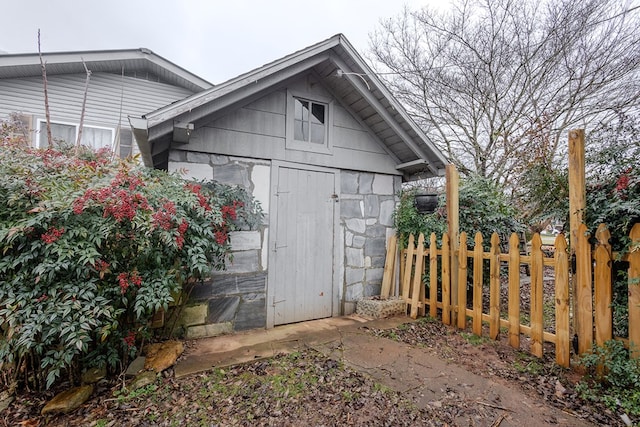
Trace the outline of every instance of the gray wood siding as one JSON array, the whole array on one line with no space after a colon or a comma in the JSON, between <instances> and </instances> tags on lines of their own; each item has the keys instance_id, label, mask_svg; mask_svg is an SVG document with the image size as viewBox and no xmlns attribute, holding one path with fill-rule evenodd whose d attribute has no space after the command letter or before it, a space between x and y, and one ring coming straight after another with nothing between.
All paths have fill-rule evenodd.
<instances>
[{"instance_id":1,"label":"gray wood siding","mask_svg":"<svg viewBox=\"0 0 640 427\"><path fill-rule=\"evenodd\" d=\"M117 126L120 116L121 92L122 94L122 125L129 125L126 119L128 115L139 116L191 95L191 91L170 85L129 77L106 73L96 73L91 75L86 104L85 123L113 127ZM6 118L11 112L20 112L33 115L37 118L44 119L44 98L42 78L38 77L0 80L0 119ZM82 74L54 75L48 77L49 104L52 120L64 121L75 123L79 122L86 77L83 73Z\"/></svg>"},{"instance_id":2,"label":"gray wood siding","mask_svg":"<svg viewBox=\"0 0 640 427\"><path fill-rule=\"evenodd\" d=\"M286 88L271 93L249 104L222 117L218 118L195 130L191 137L189 144L179 148L185 150L293 162L325 167L359 170L391 174L399 174L395 167L395 162L365 128L355 119L337 101L333 103L333 128L329 130L332 144L331 154L323 154L286 148ZM325 98L333 98L317 84L309 87L308 80L302 79L291 84L288 88L301 92L303 88L311 100L316 95Z\"/></svg>"}]
</instances>

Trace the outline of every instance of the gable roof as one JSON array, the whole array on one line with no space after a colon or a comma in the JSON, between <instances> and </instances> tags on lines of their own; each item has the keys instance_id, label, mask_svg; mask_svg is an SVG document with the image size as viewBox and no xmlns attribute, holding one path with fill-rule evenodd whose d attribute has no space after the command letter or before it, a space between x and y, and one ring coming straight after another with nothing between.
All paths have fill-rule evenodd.
<instances>
[{"instance_id":1,"label":"gable roof","mask_svg":"<svg viewBox=\"0 0 640 427\"><path fill-rule=\"evenodd\" d=\"M228 108L252 101L271 89L304 72L312 71L343 106L372 131L373 135L396 162L396 168L408 179L443 175L447 159L430 141L342 34L338 34L333 37L241 75L209 89L159 109L140 118L129 118L145 164L154 167L166 167L167 155L170 145L166 141L166 136L173 131L175 123L183 126L221 112Z\"/></svg>"},{"instance_id":2,"label":"gable roof","mask_svg":"<svg viewBox=\"0 0 640 427\"><path fill-rule=\"evenodd\" d=\"M120 75L123 71L128 76L142 75L158 81L187 89L193 92L200 92L214 86L207 81L145 48L137 49L63 52L41 53L46 65L47 75L85 73L83 61L92 72L106 72ZM0 54L0 79L38 76L42 75L39 53L24 53L22 54Z\"/></svg>"}]
</instances>

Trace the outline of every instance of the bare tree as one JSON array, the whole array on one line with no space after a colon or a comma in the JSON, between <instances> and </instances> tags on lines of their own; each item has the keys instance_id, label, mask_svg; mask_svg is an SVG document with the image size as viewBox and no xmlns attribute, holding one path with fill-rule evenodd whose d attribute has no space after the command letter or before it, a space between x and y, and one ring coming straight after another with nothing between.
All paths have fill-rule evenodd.
<instances>
[{"instance_id":1,"label":"bare tree","mask_svg":"<svg viewBox=\"0 0 640 427\"><path fill-rule=\"evenodd\" d=\"M406 10L399 17L382 22L378 30L371 35L371 54L376 67L394 93L404 104L432 141L445 152L463 173L476 173L507 185L515 185L528 164L542 158L554 158L568 129L577 126L583 127L595 120L601 121L638 106L640 97L640 7L617 0L456 0L446 13L427 8L416 11Z\"/></svg>"},{"instance_id":2,"label":"bare tree","mask_svg":"<svg viewBox=\"0 0 640 427\"><path fill-rule=\"evenodd\" d=\"M43 59L43 56L41 50L41 44L40 29L38 29L37 39L39 59L40 59L43 82L44 99L45 109L46 128L47 134L47 140L48 146L52 146L53 140L51 129L51 123L49 106L48 93L48 84L46 68L46 63Z\"/></svg>"}]
</instances>

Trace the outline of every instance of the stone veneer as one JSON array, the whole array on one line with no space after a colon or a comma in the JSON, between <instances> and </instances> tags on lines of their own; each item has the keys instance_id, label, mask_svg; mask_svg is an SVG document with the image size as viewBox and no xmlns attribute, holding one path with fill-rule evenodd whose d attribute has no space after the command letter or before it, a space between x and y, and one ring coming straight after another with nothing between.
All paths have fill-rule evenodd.
<instances>
[{"instance_id":1,"label":"stone veneer","mask_svg":"<svg viewBox=\"0 0 640 427\"><path fill-rule=\"evenodd\" d=\"M267 256L269 213L269 192L271 165L269 161L195 152L172 150L169 156L169 171L182 171L184 177L200 180L205 179L246 188L261 203L266 217L258 230L235 232L231 234L233 261L225 271L214 271L210 280L195 285L186 306L182 310L178 325L183 328L187 338L213 336L240 330L266 327ZM343 265L337 266L343 274L343 283L340 292L343 314L352 314L355 310L357 300L380 294L388 237L394 232L392 217L401 185L401 177L388 175L342 170L340 174L341 189L340 200L340 228L344 254Z\"/></svg>"},{"instance_id":2,"label":"stone veneer","mask_svg":"<svg viewBox=\"0 0 640 427\"><path fill-rule=\"evenodd\" d=\"M214 271L210 280L195 285L191 292L189 301L183 309L178 323L183 329L187 338L195 338L218 335L235 331L266 327L266 298L268 223L269 201L270 162L252 159L239 158L205 153L178 151L170 151L169 164L169 171L182 171L185 177L196 179L215 180L224 184L237 185L246 189L261 203L266 217L258 230L233 232L230 236L234 260L228 264L226 271Z\"/></svg>"},{"instance_id":3,"label":"stone veneer","mask_svg":"<svg viewBox=\"0 0 640 427\"><path fill-rule=\"evenodd\" d=\"M340 176L341 182L340 212L341 228L344 238L344 302L343 313L349 314L355 311L355 303L363 298L380 294L388 237L394 232L392 215L397 201L396 194L401 190L401 177L362 172L342 171Z\"/></svg>"}]
</instances>

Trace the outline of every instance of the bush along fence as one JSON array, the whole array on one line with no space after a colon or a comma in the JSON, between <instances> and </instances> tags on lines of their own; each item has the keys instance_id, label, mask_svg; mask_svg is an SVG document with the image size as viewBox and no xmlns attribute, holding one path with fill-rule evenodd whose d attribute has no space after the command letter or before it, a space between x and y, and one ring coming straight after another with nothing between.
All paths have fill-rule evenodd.
<instances>
[{"instance_id":1,"label":"bush along fence","mask_svg":"<svg viewBox=\"0 0 640 427\"><path fill-rule=\"evenodd\" d=\"M594 340L600 346L613 337L612 316L612 261L618 257L628 264L629 295L628 306L628 338L620 338L631 348L633 357L640 357L637 347L640 342L640 222L631 231L631 251L623 257L612 251L608 241L610 235L603 224L598 228L596 244L591 245L585 224L581 225L576 250L574 276L578 311L574 314L575 328L570 325L570 268L572 264L567 248L567 241L562 234L556 237L553 251L544 250L539 233L533 236L529 255L521 254L519 235L512 233L506 253L501 251L501 243L497 234L492 234L488 252L483 247L483 236L478 232L470 243L465 232L460 233L458 250L453 250L448 234L443 234L439 247L435 233L431 234L429 242L421 233L417 240L411 234L407 249L399 250L399 294L407 303L411 317L428 314L434 318L440 316L443 323L466 329L470 318L473 334L483 336L483 323L488 325L489 338L498 339L501 332L507 331L509 345L519 349L521 334L530 337L530 353L542 358L544 341L555 344L556 362L562 366L569 367L571 345L577 341L580 354L589 351ZM527 266L530 276L529 296L523 294L523 269ZM553 278L549 275L545 278L545 267L553 269ZM530 301L524 310L521 301ZM545 283L553 283L552 289L545 287ZM454 272L451 265L458 265Z\"/></svg>"}]
</instances>

